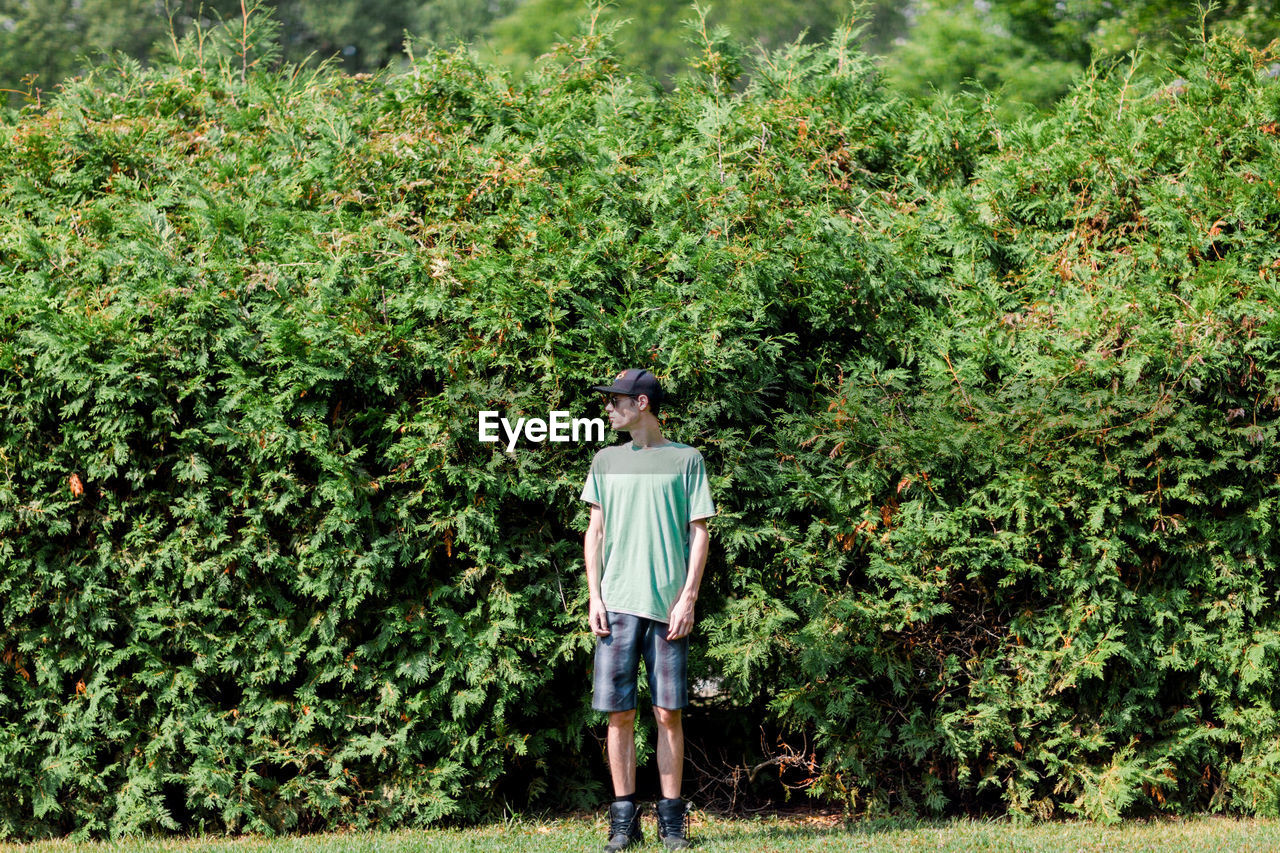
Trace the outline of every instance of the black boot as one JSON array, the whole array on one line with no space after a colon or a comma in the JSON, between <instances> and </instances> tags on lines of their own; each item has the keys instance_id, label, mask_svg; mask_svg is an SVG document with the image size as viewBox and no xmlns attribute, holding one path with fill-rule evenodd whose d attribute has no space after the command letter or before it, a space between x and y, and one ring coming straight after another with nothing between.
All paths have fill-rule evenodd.
<instances>
[{"instance_id":1,"label":"black boot","mask_svg":"<svg viewBox=\"0 0 1280 853\"><path fill-rule=\"evenodd\" d=\"M689 805L679 798L661 799L657 805L658 833L665 846L671 850L685 849L691 846L691 842L687 839L688 827L688 817Z\"/></svg>"},{"instance_id":2,"label":"black boot","mask_svg":"<svg viewBox=\"0 0 1280 853\"><path fill-rule=\"evenodd\" d=\"M619 800L611 804L609 811L610 819L609 840L604 849L606 853L615 853L631 846L641 844L643 839L639 809L634 802Z\"/></svg>"}]
</instances>

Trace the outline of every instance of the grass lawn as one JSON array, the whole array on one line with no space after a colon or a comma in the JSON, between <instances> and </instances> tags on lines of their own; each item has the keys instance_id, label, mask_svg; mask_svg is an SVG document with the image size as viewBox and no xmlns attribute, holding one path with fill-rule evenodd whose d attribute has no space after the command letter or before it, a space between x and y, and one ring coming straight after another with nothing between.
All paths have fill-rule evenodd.
<instances>
[{"instance_id":1,"label":"grass lawn","mask_svg":"<svg viewBox=\"0 0 1280 853\"><path fill-rule=\"evenodd\" d=\"M724 819L698 815L692 827L698 850L761 853L793 853L822 850L880 851L1022 851L1044 853L1087 851L1149 851L1163 853L1222 853L1280 851L1280 822L1203 817L1179 821L1130 822L1112 828L1085 823L1053 823L1030 826L962 821L909 825L885 822L843 823L835 817ZM524 819L471 829L338 834L277 839L251 838L74 843L61 841L24 845L0 845L0 851L31 853L137 853L156 851L250 853L417 853L421 851L500 851L514 853L560 853L564 851L598 851L603 845L605 825L603 818ZM664 850L655 837L651 807L646 809L646 843L637 850Z\"/></svg>"}]
</instances>

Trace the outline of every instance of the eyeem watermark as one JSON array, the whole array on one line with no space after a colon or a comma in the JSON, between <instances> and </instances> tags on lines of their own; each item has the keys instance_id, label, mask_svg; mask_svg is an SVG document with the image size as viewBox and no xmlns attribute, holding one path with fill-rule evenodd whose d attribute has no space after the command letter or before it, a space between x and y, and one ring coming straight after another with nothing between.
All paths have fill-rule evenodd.
<instances>
[{"instance_id":1,"label":"eyeem watermark","mask_svg":"<svg viewBox=\"0 0 1280 853\"><path fill-rule=\"evenodd\" d=\"M498 427L505 433L507 452L513 451L521 435L527 442L536 443L547 441L559 443L586 441L604 442L606 433L606 422L600 418L574 418L567 411L551 411L547 419L537 418L518 418L514 425L498 411L480 411L478 433L480 442L494 443L499 442Z\"/></svg>"}]
</instances>

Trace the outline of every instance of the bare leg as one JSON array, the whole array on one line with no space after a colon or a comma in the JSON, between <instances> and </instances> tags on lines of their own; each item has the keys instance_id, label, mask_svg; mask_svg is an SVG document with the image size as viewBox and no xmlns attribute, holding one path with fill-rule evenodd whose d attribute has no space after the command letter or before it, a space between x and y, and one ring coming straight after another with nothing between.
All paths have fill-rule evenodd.
<instances>
[{"instance_id":1,"label":"bare leg","mask_svg":"<svg viewBox=\"0 0 1280 853\"><path fill-rule=\"evenodd\" d=\"M657 757L662 796L668 799L679 798L681 794L684 748L681 709L671 710L654 706L654 713L657 724Z\"/></svg>"},{"instance_id":2,"label":"bare leg","mask_svg":"<svg viewBox=\"0 0 1280 853\"><path fill-rule=\"evenodd\" d=\"M610 712L607 735L607 750L612 781L616 798L634 794L636 787L636 769L634 727L636 712L634 709L628 711Z\"/></svg>"}]
</instances>

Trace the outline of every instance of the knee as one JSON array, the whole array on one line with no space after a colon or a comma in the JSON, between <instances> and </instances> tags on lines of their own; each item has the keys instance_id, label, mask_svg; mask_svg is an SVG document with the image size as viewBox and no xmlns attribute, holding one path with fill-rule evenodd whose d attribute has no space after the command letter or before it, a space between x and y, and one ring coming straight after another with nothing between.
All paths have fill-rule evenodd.
<instances>
[{"instance_id":1,"label":"knee","mask_svg":"<svg viewBox=\"0 0 1280 853\"><path fill-rule=\"evenodd\" d=\"M609 712L609 726L617 728L633 728L636 715L635 709L625 711Z\"/></svg>"},{"instance_id":2,"label":"knee","mask_svg":"<svg viewBox=\"0 0 1280 853\"><path fill-rule=\"evenodd\" d=\"M661 727L665 729L670 729L679 727L682 719L682 713L680 709L667 709L654 706L653 710L656 722Z\"/></svg>"}]
</instances>

